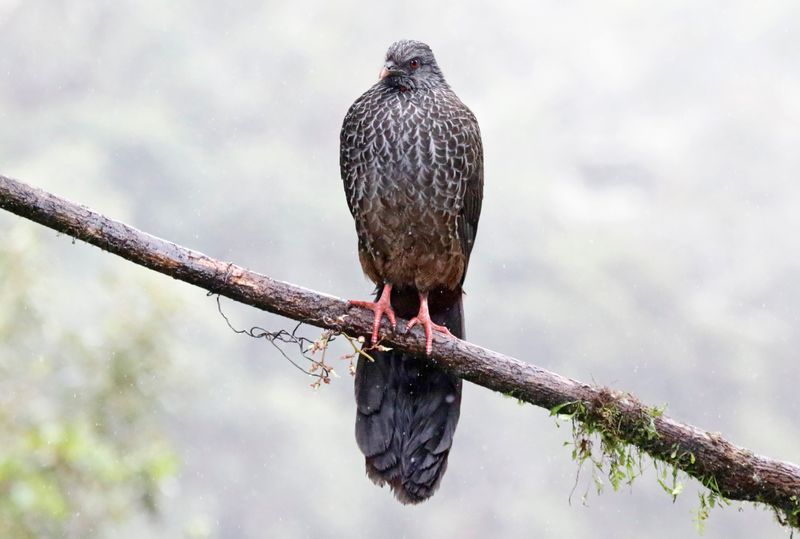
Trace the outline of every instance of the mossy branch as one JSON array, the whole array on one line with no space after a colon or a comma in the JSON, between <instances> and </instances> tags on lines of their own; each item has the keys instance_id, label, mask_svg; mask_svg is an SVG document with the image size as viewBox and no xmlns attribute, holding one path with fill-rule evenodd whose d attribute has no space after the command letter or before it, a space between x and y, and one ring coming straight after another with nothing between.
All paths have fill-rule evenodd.
<instances>
[{"instance_id":1,"label":"mossy branch","mask_svg":"<svg viewBox=\"0 0 800 539\"><path fill-rule=\"evenodd\" d=\"M598 433L605 451L618 460L625 454L612 455L625 443L698 479L718 497L762 503L773 507L783 524L800 529L800 466L758 455L724 440L720 435L665 417L659 410L643 405L632 395L580 382L464 341L436 334L431 360L444 369L471 382L561 414L569 414L584 433ZM79 205L0 175L0 207L21 216L86 242L138 264L242 303L312 325L348 335L367 335L371 333L372 313L360 308L353 308L342 299L276 280L150 235ZM384 320L382 330L386 345L424 355L425 345L421 331L393 332Z\"/></svg>"}]
</instances>

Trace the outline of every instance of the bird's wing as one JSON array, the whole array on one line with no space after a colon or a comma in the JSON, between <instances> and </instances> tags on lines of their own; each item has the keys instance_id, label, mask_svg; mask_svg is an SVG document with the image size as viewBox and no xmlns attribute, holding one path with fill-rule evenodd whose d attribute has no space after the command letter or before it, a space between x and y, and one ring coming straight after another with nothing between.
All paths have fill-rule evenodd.
<instances>
[{"instance_id":1,"label":"bird's wing","mask_svg":"<svg viewBox=\"0 0 800 539\"><path fill-rule=\"evenodd\" d=\"M469 259L476 237L483 197L484 172L483 167L483 149L480 131L477 120L471 112L467 110L468 114L463 123L463 128L466 134L466 142L464 168L464 179L462 188L461 205L458 221L459 235L465 259L464 277L462 277L462 285L465 275Z\"/></svg>"},{"instance_id":2,"label":"bird's wing","mask_svg":"<svg viewBox=\"0 0 800 539\"><path fill-rule=\"evenodd\" d=\"M368 239L363 226L361 206L364 202L365 192L370 173L370 164L375 158L375 147L367 139L364 127L371 117L370 111L376 108L375 101L377 97L373 88L366 92L354 102L345 116L340 134L340 172L349 209L355 221L359 245L359 252L367 251Z\"/></svg>"},{"instance_id":3,"label":"bird's wing","mask_svg":"<svg viewBox=\"0 0 800 539\"><path fill-rule=\"evenodd\" d=\"M345 116L340 134L340 170L349 209L355 218L355 209L358 195L361 188L359 179L360 173L358 163L359 146L363 145L363 140L359 140L359 128L365 117L364 106L365 96L361 96L350 108Z\"/></svg>"}]
</instances>

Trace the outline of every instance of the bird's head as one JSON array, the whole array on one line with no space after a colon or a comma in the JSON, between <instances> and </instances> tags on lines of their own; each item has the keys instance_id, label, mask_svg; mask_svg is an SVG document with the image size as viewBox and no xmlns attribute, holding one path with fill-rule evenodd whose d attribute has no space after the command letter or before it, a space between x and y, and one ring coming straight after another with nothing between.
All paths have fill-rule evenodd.
<instances>
[{"instance_id":1,"label":"bird's head","mask_svg":"<svg viewBox=\"0 0 800 539\"><path fill-rule=\"evenodd\" d=\"M384 84L404 91L422 88L429 88L446 84L442 73L429 46L422 42L410 40L401 40L392 44L387 51L385 63L379 75L380 81Z\"/></svg>"}]
</instances>

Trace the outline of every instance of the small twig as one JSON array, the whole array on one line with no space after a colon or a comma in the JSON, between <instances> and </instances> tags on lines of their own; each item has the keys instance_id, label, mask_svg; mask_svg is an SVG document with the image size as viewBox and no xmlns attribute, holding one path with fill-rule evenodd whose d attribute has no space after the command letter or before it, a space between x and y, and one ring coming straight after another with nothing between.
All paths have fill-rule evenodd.
<instances>
[{"instance_id":1,"label":"small twig","mask_svg":"<svg viewBox=\"0 0 800 539\"><path fill-rule=\"evenodd\" d=\"M258 326L254 326L247 330L234 327L229 318L222 309L220 295L216 294L217 309L229 328L237 334L243 334L255 339L264 339L268 342L292 365L297 369L307 375L317 379L311 386L317 388L321 382L329 383L331 374L335 374L332 368L325 363L325 350L328 344L335 339L336 335L329 331L323 332L324 345L320 346L318 341L313 341L305 337L296 335L303 323L299 322L291 332L281 329L277 331L270 331ZM312 364L311 368L305 369L288 355L284 350L280 344L294 344L298 346L301 356ZM320 349L324 352L319 362L311 356Z\"/></svg>"}]
</instances>

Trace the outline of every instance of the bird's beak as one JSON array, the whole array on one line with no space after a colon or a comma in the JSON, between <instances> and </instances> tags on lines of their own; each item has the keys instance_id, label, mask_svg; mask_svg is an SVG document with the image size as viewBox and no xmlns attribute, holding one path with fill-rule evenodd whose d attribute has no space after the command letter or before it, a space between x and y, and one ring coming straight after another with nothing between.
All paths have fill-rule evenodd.
<instances>
[{"instance_id":1,"label":"bird's beak","mask_svg":"<svg viewBox=\"0 0 800 539\"><path fill-rule=\"evenodd\" d=\"M382 80L390 76L395 76L400 74L403 72L397 68L393 62L387 62L383 67L380 72L379 76L379 80Z\"/></svg>"}]
</instances>

